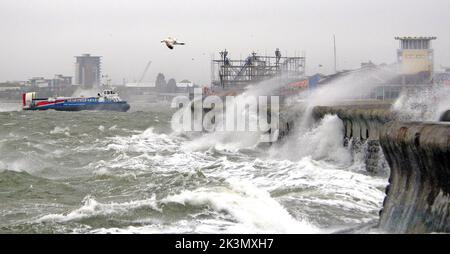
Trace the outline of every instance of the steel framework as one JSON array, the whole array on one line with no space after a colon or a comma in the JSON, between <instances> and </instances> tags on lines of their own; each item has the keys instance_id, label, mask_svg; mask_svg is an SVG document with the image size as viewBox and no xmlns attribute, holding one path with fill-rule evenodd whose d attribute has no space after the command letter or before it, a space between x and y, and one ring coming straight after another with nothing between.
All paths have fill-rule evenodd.
<instances>
[{"instance_id":1,"label":"steel framework","mask_svg":"<svg viewBox=\"0 0 450 254\"><path fill-rule=\"evenodd\" d=\"M282 57L279 49L276 49L274 56L260 56L254 52L244 60L232 60L228 58L228 51L226 50L220 52L220 59L212 59L212 85L224 88L231 88L239 86L244 86L249 84L258 82L278 76L282 76L288 78L299 78L304 76L305 68L305 57Z\"/></svg>"}]
</instances>

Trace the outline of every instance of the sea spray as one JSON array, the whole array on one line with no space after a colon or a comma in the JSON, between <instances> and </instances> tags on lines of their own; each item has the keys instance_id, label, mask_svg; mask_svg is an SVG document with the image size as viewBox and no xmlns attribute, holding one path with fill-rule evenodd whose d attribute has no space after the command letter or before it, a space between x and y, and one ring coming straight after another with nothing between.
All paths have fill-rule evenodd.
<instances>
[{"instance_id":1,"label":"sea spray","mask_svg":"<svg viewBox=\"0 0 450 254\"><path fill-rule=\"evenodd\" d=\"M314 227L307 222L296 220L277 202L267 192L257 188L246 181L228 180L230 187L212 188L202 188L192 191L186 191L174 196L169 197L164 199L163 202L176 202L184 205L188 204L196 206L208 205L216 211L226 213L232 215L231 219L236 220L241 224L237 228L246 229L240 232L232 228L228 230L235 233L241 233L251 231L262 233L313 233L318 231Z\"/></svg>"},{"instance_id":2,"label":"sea spray","mask_svg":"<svg viewBox=\"0 0 450 254\"><path fill-rule=\"evenodd\" d=\"M432 86L424 86L419 88L409 89L404 89L397 100L396 100L392 106L392 110L397 113L397 117L401 120L408 121L438 121L440 117L446 110L450 109L450 87L447 85L434 85Z\"/></svg>"},{"instance_id":3,"label":"sea spray","mask_svg":"<svg viewBox=\"0 0 450 254\"><path fill-rule=\"evenodd\" d=\"M287 141L273 147L271 151L273 157L279 157L292 160L298 160L306 156L310 156L316 160L324 159L333 161L339 164L349 165L351 161L351 155L348 149L343 146L344 137L343 134L343 125L341 120L335 115L326 115L322 120L310 129L295 129L294 133L290 133L291 137Z\"/></svg>"},{"instance_id":4,"label":"sea spray","mask_svg":"<svg viewBox=\"0 0 450 254\"><path fill-rule=\"evenodd\" d=\"M375 68L364 68L359 70L344 72L339 74L330 81L326 82L314 89L310 90L305 90L294 96L286 100L286 108L292 107L298 105L302 105L302 113L295 119L295 124L296 132L306 132L314 125L315 121L312 115L312 112L315 106L330 106L342 104L348 102L352 102L368 98L369 94L377 87L381 84L372 81L373 79L386 81L393 80L399 76L395 71L396 65L391 65L389 66L378 66Z\"/></svg>"},{"instance_id":5,"label":"sea spray","mask_svg":"<svg viewBox=\"0 0 450 254\"><path fill-rule=\"evenodd\" d=\"M374 68L365 68L340 74L341 76L332 81L320 86L316 89L312 91L305 101L310 106L317 106L315 105L328 106L335 105L347 100L355 100L366 99L373 89L381 85L376 81L385 81L394 80L398 75L395 71L396 65L389 66L378 66Z\"/></svg>"},{"instance_id":6,"label":"sea spray","mask_svg":"<svg viewBox=\"0 0 450 254\"><path fill-rule=\"evenodd\" d=\"M100 89L96 88L94 88L88 89L79 87L72 93L71 97L96 97L101 92Z\"/></svg>"}]
</instances>

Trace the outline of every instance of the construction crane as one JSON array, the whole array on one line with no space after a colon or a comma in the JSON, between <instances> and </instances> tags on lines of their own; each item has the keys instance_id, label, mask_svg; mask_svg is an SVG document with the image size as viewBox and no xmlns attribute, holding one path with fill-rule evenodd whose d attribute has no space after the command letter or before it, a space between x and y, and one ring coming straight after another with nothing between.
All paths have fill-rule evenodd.
<instances>
[{"instance_id":1,"label":"construction crane","mask_svg":"<svg viewBox=\"0 0 450 254\"><path fill-rule=\"evenodd\" d=\"M143 80L152 62L153 61L149 61L146 66L142 74L140 79L139 79L138 83L142 83Z\"/></svg>"}]
</instances>

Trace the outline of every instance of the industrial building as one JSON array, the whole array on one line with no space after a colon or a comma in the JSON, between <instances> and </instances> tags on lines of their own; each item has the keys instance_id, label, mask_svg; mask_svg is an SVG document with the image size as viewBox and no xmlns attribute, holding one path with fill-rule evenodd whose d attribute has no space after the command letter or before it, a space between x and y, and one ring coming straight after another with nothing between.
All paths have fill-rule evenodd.
<instances>
[{"instance_id":1,"label":"industrial building","mask_svg":"<svg viewBox=\"0 0 450 254\"><path fill-rule=\"evenodd\" d=\"M81 56L76 56L75 71L75 84L80 86L86 89L89 89L100 85L101 69L101 56L92 56L89 54L84 54Z\"/></svg>"}]
</instances>

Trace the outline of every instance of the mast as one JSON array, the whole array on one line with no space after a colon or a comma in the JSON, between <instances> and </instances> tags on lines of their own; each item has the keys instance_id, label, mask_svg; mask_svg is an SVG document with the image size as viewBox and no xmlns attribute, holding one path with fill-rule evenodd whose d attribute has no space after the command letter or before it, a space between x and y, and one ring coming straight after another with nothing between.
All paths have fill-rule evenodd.
<instances>
[{"instance_id":1,"label":"mast","mask_svg":"<svg viewBox=\"0 0 450 254\"><path fill-rule=\"evenodd\" d=\"M335 36L333 33L333 37L334 53L334 73L338 72L337 71L336 62L336 45L335 40Z\"/></svg>"}]
</instances>

